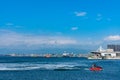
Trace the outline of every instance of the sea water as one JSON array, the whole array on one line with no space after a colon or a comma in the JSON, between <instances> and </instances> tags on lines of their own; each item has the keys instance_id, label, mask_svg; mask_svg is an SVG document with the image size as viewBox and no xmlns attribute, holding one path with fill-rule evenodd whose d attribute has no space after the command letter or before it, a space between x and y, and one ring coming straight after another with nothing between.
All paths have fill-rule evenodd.
<instances>
[{"instance_id":1,"label":"sea water","mask_svg":"<svg viewBox=\"0 0 120 80\"><path fill-rule=\"evenodd\" d=\"M120 60L89 60L85 58L50 58L32 57L0 57L0 80L120 80ZM89 69L93 63L100 66L104 68L103 69L102 71L90 71Z\"/></svg>"}]
</instances>

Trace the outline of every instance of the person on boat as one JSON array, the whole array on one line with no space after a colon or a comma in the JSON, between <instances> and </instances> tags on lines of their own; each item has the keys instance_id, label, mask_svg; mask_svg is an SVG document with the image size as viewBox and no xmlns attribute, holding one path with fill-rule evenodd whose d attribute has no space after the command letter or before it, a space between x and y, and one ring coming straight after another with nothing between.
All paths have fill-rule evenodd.
<instances>
[{"instance_id":1,"label":"person on boat","mask_svg":"<svg viewBox=\"0 0 120 80\"><path fill-rule=\"evenodd\" d=\"M92 67L93 68L97 67L96 64L93 64Z\"/></svg>"},{"instance_id":2,"label":"person on boat","mask_svg":"<svg viewBox=\"0 0 120 80\"><path fill-rule=\"evenodd\" d=\"M93 64L91 68L97 68L102 69L102 67L100 66L95 65L97 64Z\"/></svg>"}]
</instances>

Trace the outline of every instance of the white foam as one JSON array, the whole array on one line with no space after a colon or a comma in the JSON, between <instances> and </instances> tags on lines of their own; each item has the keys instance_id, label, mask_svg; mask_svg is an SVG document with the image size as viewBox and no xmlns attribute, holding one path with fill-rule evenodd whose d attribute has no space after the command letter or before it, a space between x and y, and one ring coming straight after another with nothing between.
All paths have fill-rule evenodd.
<instances>
[{"instance_id":1,"label":"white foam","mask_svg":"<svg viewBox=\"0 0 120 80\"><path fill-rule=\"evenodd\" d=\"M62 63L63 62L55 63L45 63L47 64L43 63L45 64L39 63L32 63L26 62L28 63L0 63L0 70L29 70L38 69L45 70L43 69L48 70L61 69L81 69L76 67L77 66L88 66L86 64L82 64L72 63L68 62L70 63L66 62Z\"/></svg>"}]
</instances>

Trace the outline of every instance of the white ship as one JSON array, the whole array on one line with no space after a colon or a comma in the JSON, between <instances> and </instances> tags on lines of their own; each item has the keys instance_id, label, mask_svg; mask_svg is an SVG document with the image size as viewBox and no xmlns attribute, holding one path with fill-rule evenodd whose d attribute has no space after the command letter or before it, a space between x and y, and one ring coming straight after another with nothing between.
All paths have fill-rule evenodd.
<instances>
[{"instance_id":1,"label":"white ship","mask_svg":"<svg viewBox=\"0 0 120 80\"><path fill-rule=\"evenodd\" d=\"M92 51L91 53L88 57L88 59L120 59L120 51L114 51L114 49L103 49L101 45L96 51Z\"/></svg>"}]
</instances>

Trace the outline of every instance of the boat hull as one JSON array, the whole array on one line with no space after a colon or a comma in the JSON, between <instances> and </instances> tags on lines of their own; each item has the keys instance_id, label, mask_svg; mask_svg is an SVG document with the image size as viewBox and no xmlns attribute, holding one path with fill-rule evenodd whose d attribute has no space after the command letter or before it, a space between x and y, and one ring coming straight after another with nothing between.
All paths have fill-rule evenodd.
<instances>
[{"instance_id":1,"label":"boat hull","mask_svg":"<svg viewBox=\"0 0 120 80\"><path fill-rule=\"evenodd\" d=\"M102 67L91 67L90 70L93 71L101 71L102 69Z\"/></svg>"}]
</instances>

